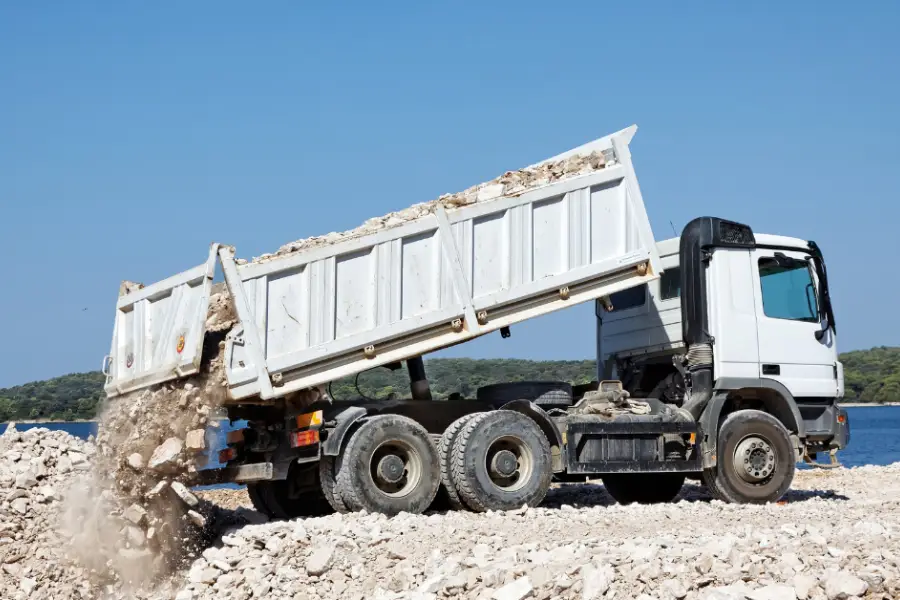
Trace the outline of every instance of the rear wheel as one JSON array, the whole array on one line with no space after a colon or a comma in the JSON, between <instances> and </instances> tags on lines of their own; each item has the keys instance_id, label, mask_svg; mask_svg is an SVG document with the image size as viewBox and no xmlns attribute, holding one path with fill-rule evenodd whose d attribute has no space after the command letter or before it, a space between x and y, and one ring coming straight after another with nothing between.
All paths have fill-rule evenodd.
<instances>
[{"instance_id":1,"label":"rear wheel","mask_svg":"<svg viewBox=\"0 0 900 600\"><path fill-rule=\"evenodd\" d=\"M527 416L511 411L499 410L477 415L466 423L453 444L450 478L465 505L476 511L517 509L523 505L536 506L543 500L549 488L551 477L551 459L549 442L537 424Z\"/></svg>"},{"instance_id":2,"label":"rear wheel","mask_svg":"<svg viewBox=\"0 0 900 600\"><path fill-rule=\"evenodd\" d=\"M459 434L467 423L480 413L473 413L462 417L453 422L445 431L440 440L438 448L440 462L442 489L445 494L450 508L454 510L461 510L466 508L461 498L451 477L452 463L451 465L453 445Z\"/></svg>"},{"instance_id":3,"label":"rear wheel","mask_svg":"<svg viewBox=\"0 0 900 600\"><path fill-rule=\"evenodd\" d=\"M650 504L670 502L676 498L682 487L686 476L681 473L620 473L605 475L602 479L606 490L617 503L626 505L633 503Z\"/></svg>"},{"instance_id":4,"label":"rear wheel","mask_svg":"<svg viewBox=\"0 0 900 600\"><path fill-rule=\"evenodd\" d=\"M265 483L249 483L247 486L247 493L255 510L268 516L270 514L269 510L264 501L264 496L261 488Z\"/></svg>"},{"instance_id":5,"label":"rear wheel","mask_svg":"<svg viewBox=\"0 0 900 600\"><path fill-rule=\"evenodd\" d=\"M323 455L320 459L319 464L319 479L322 492L326 501L336 513L346 513L350 511L343 501L337 489L337 480L338 464L337 457Z\"/></svg>"},{"instance_id":6,"label":"rear wheel","mask_svg":"<svg viewBox=\"0 0 900 600\"><path fill-rule=\"evenodd\" d=\"M320 516L332 512L317 484L307 485L309 479L315 480L315 472L308 467L304 469L299 465L293 465L288 474L288 478L284 480L266 481L248 485L248 493L255 508L272 518L283 519L290 519L300 517Z\"/></svg>"},{"instance_id":7,"label":"rear wheel","mask_svg":"<svg viewBox=\"0 0 900 600\"><path fill-rule=\"evenodd\" d=\"M403 512L418 514L424 512L435 498L440 482L440 469L438 453L425 429L413 420L399 415L381 415L367 420L352 436L342 455L340 468L337 475L337 492L350 510L376 512L393 515Z\"/></svg>"},{"instance_id":8,"label":"rear wheel","mask_svg":"<svg viewBox=\"0 0 900 600\"><path fill-rule=\"evenodd\" d=\"M736 503L751 503L762 504L775 501L781 498L791 485L795 471L795 457L789 433L781 423L771 415L757 410L742 410L733 413L727 417L720 427L717 444L717 467L704 471L704 479L713 496L724 501Z\"/></svg>"}]
</instances>

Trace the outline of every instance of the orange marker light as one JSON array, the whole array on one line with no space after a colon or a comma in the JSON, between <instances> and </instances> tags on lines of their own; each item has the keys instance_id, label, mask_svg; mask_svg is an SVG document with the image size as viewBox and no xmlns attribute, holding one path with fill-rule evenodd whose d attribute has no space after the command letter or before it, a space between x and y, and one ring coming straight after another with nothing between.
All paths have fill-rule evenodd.
<instances>
[{"instance_id":1,"label":"orange marker light","mask_svg":"<svg viewBox=\"0 0 900 600\"><path fill-rule=\"evenodd\" d=\"M837 423L845 423L846 419L846 416L841 414L842 415L838 415L837 421L839 422Z\"/></svg>"},{"instance_id":2,"label":"orange marker light","mask_svg":"<svg viewBox=\"0 0 900 600\"><path fill-rule=\"evenodd\" d=\"M296 423L299 428L303 428L321 426L323 415L322 411L315 411L315 412L303 414L296 417Z\"/></svg>"},{"instance_id":3,"label":"orange marker light","mask_svg":"<svg viewBox=\"0 0 900 600\"><path fill-rule=\"evenodd\" d=\"M218 455L218 459L220 463L226 463L232 460L236 457L236 450L232 448L227 448L220 451Z\"/></svg>"}]
</instances>

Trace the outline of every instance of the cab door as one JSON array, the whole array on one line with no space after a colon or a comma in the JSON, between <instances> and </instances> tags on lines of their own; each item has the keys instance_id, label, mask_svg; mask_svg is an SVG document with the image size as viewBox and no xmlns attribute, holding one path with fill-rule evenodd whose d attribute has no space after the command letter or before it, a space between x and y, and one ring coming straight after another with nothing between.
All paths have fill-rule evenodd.
<instances>
[{"instance_id":1,"label":"cab door","mask_svg":"<svg viewBox=\"0 0 900 600\"><path fill-rule=\"evenodd\" d=\"M833 329L828 327L819 296L819 286L813 261L808 253L797 251L762 249L754 249L752 253L754 276L754 291L757 316L759 359L759 377L776 380L785 385L794 397L810 397L833 398L838 395L836 341Z\"/></svg>"}]
</instances>

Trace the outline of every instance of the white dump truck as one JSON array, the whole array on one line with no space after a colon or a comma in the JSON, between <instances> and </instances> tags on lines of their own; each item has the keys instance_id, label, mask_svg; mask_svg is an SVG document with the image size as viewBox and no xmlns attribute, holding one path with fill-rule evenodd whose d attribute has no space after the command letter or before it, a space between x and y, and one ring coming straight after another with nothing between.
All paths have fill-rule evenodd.
<instances>
[{"instance_id":1,"label":"white dump truck","mask_svg":"<svg viewBox=\"0 0 900 600\"><path fill-rule=\"evenodd\" d=\"M694 219L678 241L655 243L629 152L634 126L496 180L373 222L355 231L302 241L254 261L236 259L233 247L214 244L204 264L152 285L122 285L118 300L111 353L105 364L107 394L112 397L196 375L205 368L204 347L224 341L225 408L231 420L246 420L247 427L230 435L220 458L226 465L209 473L210 480L246 483L255 506L272 516L291 517L323 511L423 512L438 499L452 507L481 511L540 504L552 481L602 477L609 492L620 502L656 502L674 499L686 477L702 478L715 496L734 503L777 500L789 488L798 458L847 444L847 416L834 405L843 388L835 348L835 328L822 255L812 242L754 234L748 226L716 218ZM422 360L424 354L500 330L505 338L514 324L586 301L598 302L598 381L574 387L566 382L502 382L479 389L476 398L432 398ZM338 401L327 394L328 382L378 367L399 368L405 363L410 378L409 399ZM237 323L225 332L212 331L206 320L218 264Z\"/></svg>"}]
</instances>

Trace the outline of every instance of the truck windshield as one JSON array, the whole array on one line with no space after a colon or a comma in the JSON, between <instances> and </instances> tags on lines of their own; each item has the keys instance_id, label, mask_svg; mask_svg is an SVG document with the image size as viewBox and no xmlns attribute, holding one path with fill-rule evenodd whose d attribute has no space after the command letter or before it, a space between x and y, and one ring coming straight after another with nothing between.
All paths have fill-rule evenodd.
<instances>
[{"instance_id":1,"label":"truck windshield","mask_svg":"<svg viewBox=\"0 0 900 600\"><path fill-rule=\"evenodd\" d=\"M778 261L772 258L760 258L759 263L759 273L761 285L763 307L765 315L772 318L812 322L818 322L819 314L815 288L807 261Z\"/></svg>"}]
</instances>

